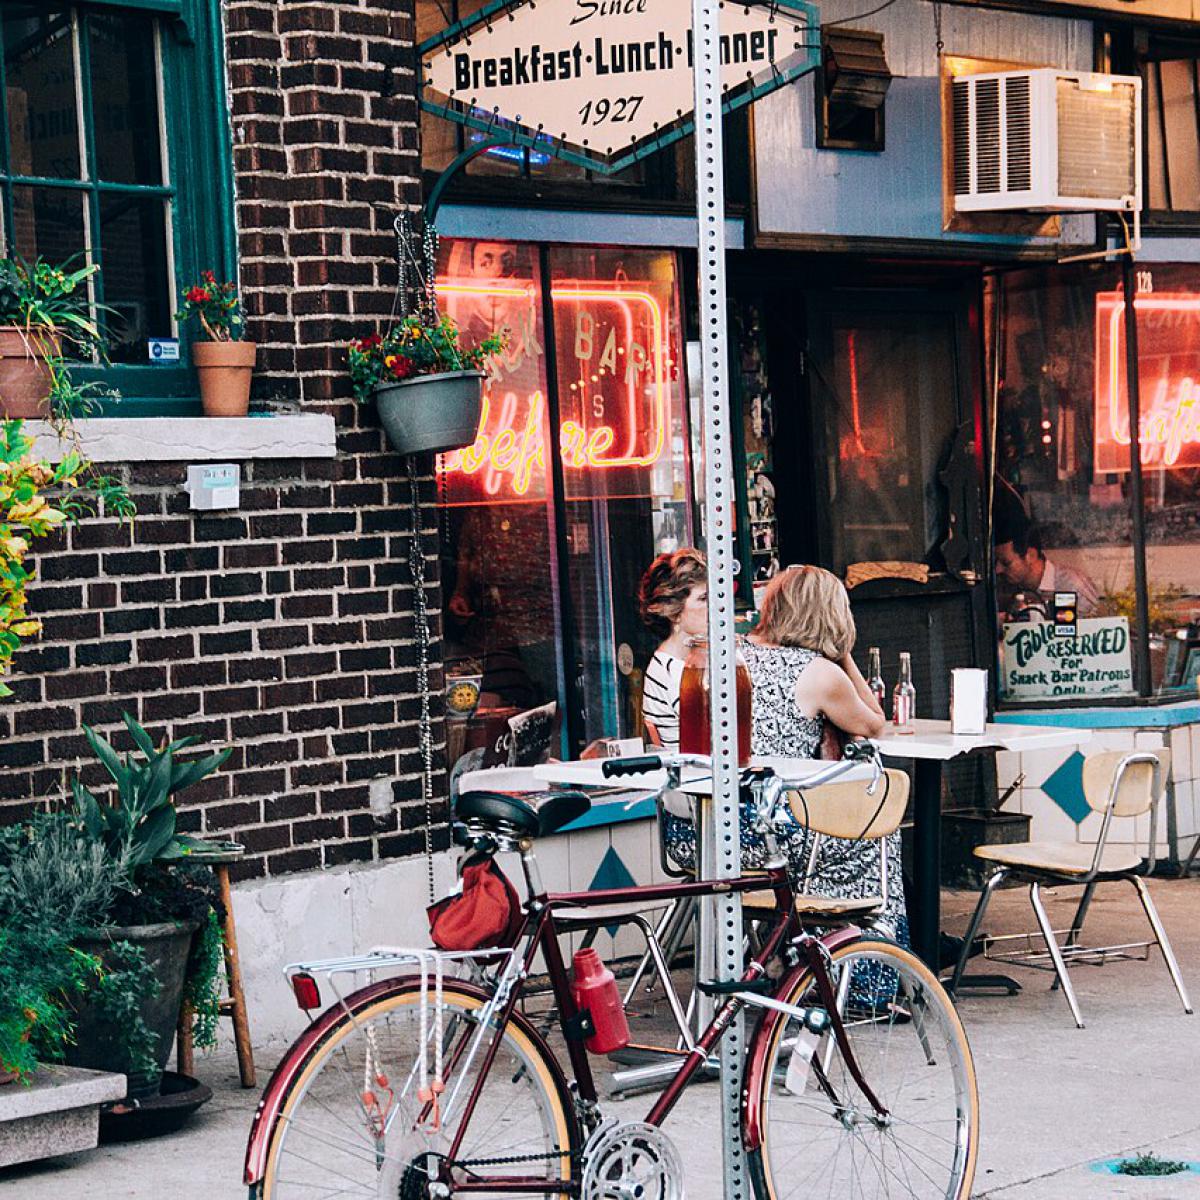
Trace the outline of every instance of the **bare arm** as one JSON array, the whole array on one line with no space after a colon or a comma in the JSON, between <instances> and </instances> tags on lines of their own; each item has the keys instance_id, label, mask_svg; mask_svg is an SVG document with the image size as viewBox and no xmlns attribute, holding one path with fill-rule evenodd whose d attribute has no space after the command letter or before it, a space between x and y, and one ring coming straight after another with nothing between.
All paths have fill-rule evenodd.
<instances>
[{"instance_id":1,"label":"bare arm","mask_svg":"<svg viewBox=\"0 0 1200 1200\"><path fill-rule=\"evenodd\" d=\"M850 680L858 697L873 711L886 720L886 716L874 695L870 690L865 680L850 653L847 653L838 665L842 668Z\"/></svg>"},{"instance_id":2,"label":"bare arm","mask_svg":"<svg viewBox=\"0 0 1200 1200\"><path fill-rule=\"evenodd\" d=\"M795 685L795 699L798 707L805 716L813 717L823 715L851 737L876 737L887 727L884 715L872 698L870 703L861 696L850 675L839 665L822 658L816 658L802 671Z\"/></svg>"}]
</instances>

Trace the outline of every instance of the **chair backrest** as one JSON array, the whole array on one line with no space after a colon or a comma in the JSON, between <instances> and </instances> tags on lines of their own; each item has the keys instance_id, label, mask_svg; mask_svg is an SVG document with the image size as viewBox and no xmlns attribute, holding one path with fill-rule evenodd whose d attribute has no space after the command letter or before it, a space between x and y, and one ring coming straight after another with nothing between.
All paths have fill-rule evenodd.
<instances>
[{"instance_id":1,"label":"chair backrest","mask_svg":"<svg viewBox=\"0 0 1200 1200\"><path fill-rule=\"evenodd\" d=\"M894 768L888 768L873 794L868 793L869 781L833 782L799 792L789 792L789 803L794 816L799 823L823 835L852 839L879 839L895 831L903 820L908 800L910 783L908 775Z\"/></svg>"},{"instance_id":2,"label":"chair backrest","mask_svg":"<svg viewBox=\"0 0 1200 1200\"><path fill-rule=\"evenodd\" d=\"M1115 784L1116 790L1112 811L1115 817L1137 816L1147 812L1160 796L1169 775L1171 758L1169 749L1157 749L1153 751L1104 751L1087 756L1083 764L1082 781L1085 798L1092 810L1103 813L1107 810Z\"/></svg>"}]
</instances>

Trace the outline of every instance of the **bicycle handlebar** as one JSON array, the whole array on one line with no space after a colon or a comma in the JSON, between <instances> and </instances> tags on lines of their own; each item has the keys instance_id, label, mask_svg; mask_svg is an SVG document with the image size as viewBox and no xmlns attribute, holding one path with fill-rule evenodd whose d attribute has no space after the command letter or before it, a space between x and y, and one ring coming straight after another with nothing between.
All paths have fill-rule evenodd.
<instances>
[{"instance_id":1,"label":"bicycle handlebar","mask_svg":"<svg viewBox=\"0 0 1200 1200\"><path fill-rule=\"evenodd\" d=\"M602 765L602 773L605 778L609 778L659 769L664 765L662 756L655 754L605 760Z\"/></svg>"},{"instance_id":2,"label":"bicycle handlebar","mask_svg":"<svg viewBox=\"0 0 1200 1200\"><path fill-rule=\"evenodd\" d=\"M799 788L812 787L829 781L843 774L855 764L871 764L873 768L873 779L869 790L873 792L882 771L878 748L873 742L865 739L848 742L844 748L842 759L830 762L825 768L803 779L782 780L783 786ZM604 778L613 778L666 768L668 771L691 765L711 768L711 757L706 755L665 752L605 760L601 767Z\"/></svg>"}]
</instances>

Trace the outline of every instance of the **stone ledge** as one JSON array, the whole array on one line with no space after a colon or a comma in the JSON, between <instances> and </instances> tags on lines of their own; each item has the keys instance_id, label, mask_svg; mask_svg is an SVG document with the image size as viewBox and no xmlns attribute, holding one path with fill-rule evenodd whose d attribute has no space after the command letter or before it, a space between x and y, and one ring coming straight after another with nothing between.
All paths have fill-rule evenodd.
<instances>
[{"instance_id":1,"label":"stone ledge","mask_svg":"<svg viewBox=\"0 0 1200 1200\"><path fill-rule=\"evenodd\" d=\"M332 458L336 453L335 420L326 414L249 416L240 418L174 417L93 418L74 422L81 451L93 462L104 464L155 461L238 461L261 458L283 459ZM24 428L34 439L34 455L51 463L61 459L67 448L45 421L29 421Z\"/></svg>"},{"instance_id":2,"label":"stone ledge","mask_svg":"<svg viewBox=\"0 0 1200 1200\"><path fill-rule=\"evenodd\" d=\"M105 1102L123 1099L126 1092L126 1080L124 1075L59 1066L40 1065L28 1086L13 1082L0 1088L0 1167L91 1149L97 1145L99 1106Z\"/></svg>"}]
</instances>

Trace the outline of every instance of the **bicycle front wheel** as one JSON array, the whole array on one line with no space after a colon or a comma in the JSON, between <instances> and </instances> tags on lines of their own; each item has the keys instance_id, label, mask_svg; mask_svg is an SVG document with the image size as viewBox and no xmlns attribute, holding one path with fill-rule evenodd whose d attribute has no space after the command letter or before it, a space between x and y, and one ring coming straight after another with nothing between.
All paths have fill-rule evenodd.
<instances>
[{"instance_id":1,"label":"bicycle front wheel","mask_svg":"<svg viewBox=\"0 0 1200 1200\"><path fill-rule=\"evenodd\" d=\"M818 1196L864 1200L913 1196L926 1200L967 1200L974 1174L978 1140L978 1093L972 1057L958 1014L936 977L911 953L890 942L860 939L832 952L831 978L851 1049L863 1078L887 1112L881 1117L856 1083L831 1032L815 1033L792 1014L764 1024L762 1035L769 1039L759 1078L751 1082L758 1095L759 1145L748 1157L760 1200L815 1200ZM781 1000L802 1009L825 1009L812 974L805 970Z\"/></svg>"},{"instance_id":2,"label":"bicycle front wheel","mask_svg":"<svg viewBox=\"0 0 1200 1200\"><path fill-rule=\"evenodd\" d=\"M499 1034L491 1025L478 1040L485 997L446 985L442 1025L444 1091L440 1127L420 1093L419 1052L422 1036L420 990L409 981L397 981L396 987L356 1005L351 997L345 1017L333 1025L297 1070L270 1138L259 1195L262 1200L309 1200L323 1196L425 1200L432 1167L436 1176L456 1134L465 1126L462 1143L448 1166L452 1194L455 1181L504 1180L496 1192L476 1191L473 1195L519 1194L521 1180L530 1180L529 1194L548 1194L532 1181L571 1180L578 1131L566 1087L539 1040L517 1014ZM501 1037L491 1069L479 1083L485 1049L494 1037ZM434 1061L434 1022L431 1003L425 1031L430 1071ZM468 1109L468 1100L477 1084L480 1088L475 1104Z\"/></svg>"}]
</instances>

